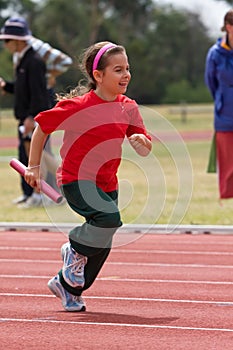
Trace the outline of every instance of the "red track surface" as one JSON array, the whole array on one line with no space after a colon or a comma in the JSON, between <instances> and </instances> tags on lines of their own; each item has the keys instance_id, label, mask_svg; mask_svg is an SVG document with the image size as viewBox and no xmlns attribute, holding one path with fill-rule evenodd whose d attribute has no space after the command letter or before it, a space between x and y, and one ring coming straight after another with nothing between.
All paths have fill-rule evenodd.
<instances>
[{"instance_id":1,"label":"red track surface","mask_svg":"<svg viewBox=\"0 0 233 350\"><path fill-rule=\"evenodd\" d=\"M225 235L187 235L183 234L163 235L146 235L133 243L113 249L98 278L90 289L83 295L87 305L87 311L83 313L69 313L64 311L59 300L50 293L47 287L47 280L61 268L60 247L67 239L61 233L41 232L0 232L0 349L16 350L89 349L116 350L140 349L173 350L229 350L233 348L233 236Z\"/></svg>"},{"instance_id":2,"label":"red track surface","mask_svg":"<svg viewBox=\"0 0 233 350\"><path fill-rule=\"evenodd\" d=\"M196 131L186 131L180 132L180 134L184 141L199 141L201 140L206 141L210 141L212 137L213 132L210 130L200 130ZM0 149L3 148L11 148L16 149L18 144L18 141L16 137L4 137L0 139ZM59 145L60 143L60 139L59 137L57 141L55 135L52 136L52 141L53 145L58 143ZM171 134L170 137L168 134L167 139L171 138Z\"/></svg>"}]
</instances>

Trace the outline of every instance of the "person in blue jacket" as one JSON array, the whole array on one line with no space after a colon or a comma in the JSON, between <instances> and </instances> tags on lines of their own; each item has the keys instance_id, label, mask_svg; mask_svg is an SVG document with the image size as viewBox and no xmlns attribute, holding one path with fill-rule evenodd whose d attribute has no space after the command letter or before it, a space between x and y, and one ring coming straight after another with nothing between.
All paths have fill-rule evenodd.
<instances>
[{"instance_id":1,"label":"person in blue jacket","mask_svg":"<svg viewBox=\"0 0 233 350\"><path fill-rule=\"evenodd\" d=\"M233 132L233 8L224 15L224 23L221 29L226 34L221 38L219 38L216 42L208 51L206 59L205 74L205 82L211 93L214 101L214 129L215 133L214 137L216 150L216 160L219 184L220 199L233 198Z\"/></svg>"}]
</instances>

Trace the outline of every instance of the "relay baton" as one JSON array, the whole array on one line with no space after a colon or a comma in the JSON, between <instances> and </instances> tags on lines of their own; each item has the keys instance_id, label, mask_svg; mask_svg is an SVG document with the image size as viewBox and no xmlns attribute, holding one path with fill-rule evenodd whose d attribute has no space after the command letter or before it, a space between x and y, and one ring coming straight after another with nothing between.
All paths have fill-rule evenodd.
<instances>
[{"instance_id":1,"label":"relay baton","mask_svg":"<svg viewBox=\"0 0 233 350\"><path fill-rule=\"evenodd\" d=\"M54 189L46 182L42 179L41 178L40 183L41 191L45 194L56 203L60 203L62 201L63 197L63 196ZM9 163L11 167L17 171L20 175L24 176L26 168L27 167L18 160L19 159L13 158Z\"/></svg>"}]
</instances>

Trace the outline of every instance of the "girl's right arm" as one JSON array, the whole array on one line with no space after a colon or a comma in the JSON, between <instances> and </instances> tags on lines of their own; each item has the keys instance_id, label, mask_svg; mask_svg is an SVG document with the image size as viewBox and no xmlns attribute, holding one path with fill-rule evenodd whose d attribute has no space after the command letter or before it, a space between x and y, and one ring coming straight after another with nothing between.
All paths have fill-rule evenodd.
<instances>
[{"instance_id":1,"label":"girl's right arm","mask_svg":"<svg viewBox=\"0 0 233 350\"><path fill-rule=\"evenodd\" d=\"M26 181L31 187L35 187L39 192L40 190L40 165L42 154L43 149L45 141L48 135L44 133L39 125L37 125L32 135L32 139L31 140L29 157L28 166L25 172L25 173L24 177Z\"/></svg>"},{"instance_id":2,"label":"girl's right arm","mask_svg":"<svg viewBox=\"0 0 233 350\"><path fill-rule=\"evenodd\" d=\"M150 140L143 134L134 134L129 137L129 141L131 145L139 155L145 157L150 153L152 148L152 144Z\"/></svg>"}]
</instances>

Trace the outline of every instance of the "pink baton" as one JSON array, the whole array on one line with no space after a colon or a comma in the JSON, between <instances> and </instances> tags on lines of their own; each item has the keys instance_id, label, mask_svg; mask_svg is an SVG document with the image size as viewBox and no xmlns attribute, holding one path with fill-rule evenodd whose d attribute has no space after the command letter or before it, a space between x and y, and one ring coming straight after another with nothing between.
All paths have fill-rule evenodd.
<instances>
[{"instance_id":1,"label":"pink baton","mask_svg":"<svg viewBox=\"0 0 233 350\"><path fill-rule=\"evenodd\" d=\"M56 203L60 203L62 201L63 197L63 196L54 189L46 182L42 179L40 181L41 191L45 194ZM26 168L27 167L18 160L19 159L13 158L10 162L10 166L16 170L20 175L24 176Z\"/></svg>"}]
</instances>

